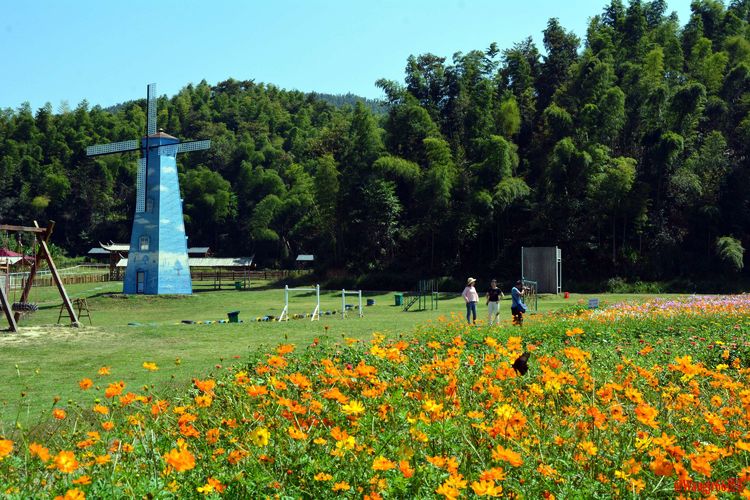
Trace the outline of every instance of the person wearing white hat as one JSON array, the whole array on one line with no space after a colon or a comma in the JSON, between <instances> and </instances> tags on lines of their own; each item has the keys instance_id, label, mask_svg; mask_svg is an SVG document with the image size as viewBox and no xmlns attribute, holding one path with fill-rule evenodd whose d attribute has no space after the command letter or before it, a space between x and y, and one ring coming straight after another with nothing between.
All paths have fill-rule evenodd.
<instances>
[{"instance_id":1,"label":"person wearing white hat","mask_svg":"<svg viewBox=\"0 0 750 500\"><path fill-rule=\"evenodd\" d=\"M467 323L472 324L476 324L476 305L478 301L478 294L474 286L476 280L471 277L467 279L467 284L462 294L463 298L465 299L467 310Z\"/></svg>"}]
</instances>

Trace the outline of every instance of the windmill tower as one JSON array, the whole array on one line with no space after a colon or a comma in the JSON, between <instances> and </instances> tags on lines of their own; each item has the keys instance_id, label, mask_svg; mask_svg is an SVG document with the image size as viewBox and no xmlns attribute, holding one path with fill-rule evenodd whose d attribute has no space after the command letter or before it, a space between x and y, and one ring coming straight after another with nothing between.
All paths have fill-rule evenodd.
<instances>
[{"instance_id":1,"label":"windmill tower","mask_svg":"<svg viewBox=\"0 0 750 500\"><path fill-rule=\"evenodd\" d=\"M132 227L129 256L123 286L123 294L192 294L190 269L188 262L187 245L175 156L179 153L207 149L211 146L209 140L184 142L156 128L156 84L150 84L147 88L147 134L141 139L91 146L86 149L88 157L132 151L141 151L137 174L137 192L135 214Z\"/></svg>"}]
</instances>

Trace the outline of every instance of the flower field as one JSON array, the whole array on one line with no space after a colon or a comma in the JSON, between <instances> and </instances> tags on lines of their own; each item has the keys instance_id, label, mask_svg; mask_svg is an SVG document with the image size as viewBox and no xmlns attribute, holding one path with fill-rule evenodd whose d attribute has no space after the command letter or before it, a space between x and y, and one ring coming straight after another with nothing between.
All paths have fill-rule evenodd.
<instances>
[{"instance_id":1,"label":"flower field","mask_svg":"<svg viewBox=\"0 0 750 500\"><path fill-rule=\"evenodd\" d=\"M465 498L477 496L545 498L700 495L689 490L750 497L750 476L750 365L750 298L743 295L615 305L594 312L580 308L529 318L524 328L467 327L460 318L443 318L393 339L374 332L371 341L321 338L308 345L280 344L233 366L218 368L212 377L194 381L190 393L161 398L156 387L133 387L117 377L117 366L103 367L77 383L81 391L98 391L100 397L90 409L52 404L48 424L8 433L0 439L0 489L10 498L230 497L235 498ZM521 376L511 365L524 352L530 352L529 372ZM143 359L143 370L159 370L151 360Z\"/></svg>"}]
</instances>

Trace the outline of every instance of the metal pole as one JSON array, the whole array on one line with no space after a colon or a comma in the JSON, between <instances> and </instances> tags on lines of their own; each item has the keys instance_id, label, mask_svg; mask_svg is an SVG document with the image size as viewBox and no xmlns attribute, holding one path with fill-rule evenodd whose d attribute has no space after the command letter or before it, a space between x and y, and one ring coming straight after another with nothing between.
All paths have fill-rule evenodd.
<instances>
[{"instance_id":1,"label":"metal pole","mask_svg":"<svg viewBox=\"0 0 750 500\"><path fill-rule=\"evenodd\" d=\"M362 300L362 292L360 289L358 294L359 296L359 316L360 318L363 317Z\"/></svg>"},{"instance_id":2,"label":"metal pole","mask_svg":"<svg viewBox=\"0 0 750 500\"><path fill-rule=\"evenodd\" d=\"M288 285L285 285L285 307L287 310L288 313L288 293L289 289Z\"/></svg>"},{"instance_id":3,"label":"metal pole","mask_svg":"<svg viewBox=\"0 0 750 500\"><path fill-rule=\"evenodd\" d=\"M342 307L341 311L342 319L345 319L345 293L346 293L345 289L342 289Z\"/></svg>"}]
</instances>

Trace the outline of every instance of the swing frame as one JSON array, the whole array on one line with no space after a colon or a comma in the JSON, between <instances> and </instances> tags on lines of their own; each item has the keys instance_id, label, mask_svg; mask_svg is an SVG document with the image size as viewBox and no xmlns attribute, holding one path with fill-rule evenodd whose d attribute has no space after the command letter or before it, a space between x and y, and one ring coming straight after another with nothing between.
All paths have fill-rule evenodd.
<instances>
[{"instance_id":1,"label":"swing frame","mask_svg":"<svg viewBox=\"0 0 750 500\"><path fill-rule=\"evenodd\" d=\"M34 227L0 224L0 231L15 232L26 232L33 233L38 244L34 261L31 266L20 300L21 303L27 302L41 259L47 262L51 275L63 301L63 305L67 311L71 321L71 326L80 326L77 316L70 299L66 291L50 252L48 244L55 225L55 221L50 220L47 227L43 228L34 220ZM12 307L4 290L0 286L0 304L7 320L11 332L18 332L18 322L21 316L21 311L12 311Z\"/></svg>"}]
</instances>

